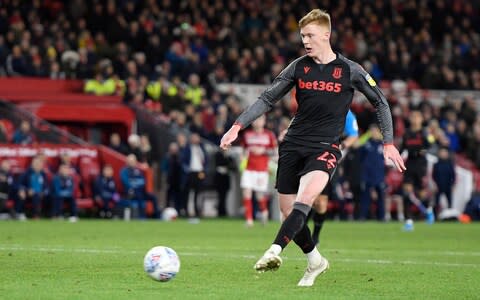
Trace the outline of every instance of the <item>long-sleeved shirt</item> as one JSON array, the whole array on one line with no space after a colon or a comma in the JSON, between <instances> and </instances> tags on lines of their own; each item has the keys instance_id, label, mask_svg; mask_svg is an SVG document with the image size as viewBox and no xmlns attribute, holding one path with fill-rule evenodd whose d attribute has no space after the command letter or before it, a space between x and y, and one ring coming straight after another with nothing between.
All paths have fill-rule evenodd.
<instances>
[{"instance_id":1,"label":"long-sleeved shirt","mask_svg":"<svg viewBox=\"0 0 480 300\"><path fill-rule=\"evenodd\" d=\"M319 147L319 143L332 143L338 141L343 132L346 117L353 98L354 90L361 91L375 108L377 116L384 139L384 143L393 143L393 130L391 114L387 100L370 75L358 64L346 58L338 53L337 58L328 64L317 64L311 57L303 56L293 61L277 76L273 82L260 96L258 100L254 103L239 116L236 123L243 127L248 126L251 122L270 109L289 91L294 87L296 88L296 98L298 105L298 109L290 125L284 140L311 147Z\"/></svg>"}]
</instances>

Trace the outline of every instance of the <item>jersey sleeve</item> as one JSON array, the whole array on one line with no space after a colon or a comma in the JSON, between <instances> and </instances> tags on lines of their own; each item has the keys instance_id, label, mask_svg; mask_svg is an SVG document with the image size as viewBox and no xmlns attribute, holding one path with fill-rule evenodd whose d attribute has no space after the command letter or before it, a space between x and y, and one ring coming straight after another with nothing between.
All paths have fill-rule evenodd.
<instances>
[{"instance_id":1,"label":"jersey sleeve","mask_svg":"<svg viewBox=\"0 0 480 300\"><path fill-rule=\"evenodd\" d=\"M377 116L383 136L384 143L393 143L393 124L390 109L386 98L382 92L378 87L374 79L358 64L353 62L350 64L351 70L351 79L353 87L365 95L369 102L375 107Z\"/></svg>"},{"instance_id":2,"label":"jersey sleeve","mask_svg":"<svg viewBox=\"0 0 480 300\"><path fill-rule=\"evenodd\" d=\"M344 130L344 135L347 137L358 137L359 133L358 132L358 125L357 120L354 114L349 110L347 114Z\"/></svg>"},{"instance_id":3,"label":"jersey sleeve","mask_svg":"<svg viewBox=\"0 0 480 300\"><path fill-rule=\"evenodd\" d=\"M292 89L295 84L295 69L297 63L302 57L295 60L291 63L276 77L271 85L259 96L258 100L246 109L237 119L235 123L239 125L243 128L247 127L252 122L260 116L271 109L275 103L279 101L286 93Z\"/></svg>"}]
</instances>

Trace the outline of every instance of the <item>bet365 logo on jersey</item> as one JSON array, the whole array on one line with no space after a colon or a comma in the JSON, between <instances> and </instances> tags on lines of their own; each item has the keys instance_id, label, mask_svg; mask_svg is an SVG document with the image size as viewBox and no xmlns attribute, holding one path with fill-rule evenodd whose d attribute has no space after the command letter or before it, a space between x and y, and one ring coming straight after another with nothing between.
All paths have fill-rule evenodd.
<instances>
[{"instance_id":1,"label":"bet365 logo on jersey","mask_svg":"<svg viewBox=\"0 0 480 300\"><path fill-rule=\"evenodd\" d=\"M337 93L341 92L342 88L342 84L340 83L332 82L320 81L316 80L312 81L304 81L301 79L298 80L298 89L314 90L332 92Z\"/></svg>"}]
</instances>

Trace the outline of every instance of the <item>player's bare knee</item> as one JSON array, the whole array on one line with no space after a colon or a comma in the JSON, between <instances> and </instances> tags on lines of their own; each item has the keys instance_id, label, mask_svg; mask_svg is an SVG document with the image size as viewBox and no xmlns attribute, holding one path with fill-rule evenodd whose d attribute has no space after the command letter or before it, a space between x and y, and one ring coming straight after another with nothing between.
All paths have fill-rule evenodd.
<instances>
[{"instance_id":1,"label":"player's bare knee","mask_svg":"<svg viewBox=\"0 0 480 300\"><path fill-rule=\"evenodd\" d=\"M312 207L317 196L317 194L305 192L297 197L296 202L302 203Z\"/></svg>"}]
</instances>

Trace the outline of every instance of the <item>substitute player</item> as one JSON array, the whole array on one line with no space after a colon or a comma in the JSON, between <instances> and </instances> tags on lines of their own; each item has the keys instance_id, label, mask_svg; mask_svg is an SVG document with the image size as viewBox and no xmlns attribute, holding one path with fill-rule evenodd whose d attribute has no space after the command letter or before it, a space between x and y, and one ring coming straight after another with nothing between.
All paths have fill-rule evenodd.
<instances>
[{"instance_id":1,"label":"substitute player","mask_svg":"<svg viewBox=\"0 0 480 300\"><path fill-rule=\"evenodd\" d=\"M428 223L433 223L434 219L433 211L431 207L425 208L422 202L427 192L425 186L425 182L427 174L427 165L426 152L430 145L428 134L423 125L423 116L419 110L412 110L409 116L410 126L406 131L403 137L403 143L401 149L408 153L406 164L408 170L404 174L403 192L404 210L406 221L404 229L407 231L413 230L413 222L410 207L412 202L426 217Z\"/></svg>"},{"instance_id":2,"label":"substitute player","mask_svg":"<svg viewBox=\"0 0 480 300\"><path fill-rule=\"evenodd\" d=\"M260 95L259 99L240 115L233 126L223 136L220 145L225 151L237 137L240 130L273 107L274 103L280 100L295 85L298 110L283 141L279 146L279 157L276 184L279 194L280 208L285 218L272 245L257 262L253 267L259 272L279 269L282 262L280 254L292 239L307 256L308 266L298 286L311 286L318 275L327 270L329 263L318 251L312 240L306 219L316 198L323 190L337 166L337 162L341 157L339 146L339 138L343 131L346 116L352 101L354 88L363 93L375 108L384 139L384 158L392 161L398 170L405 170L402 158L393 144L393 129L390 109L385 97L367 72L358 64L333 51L330 44L331 25L330 14L315 8L299 21L300 32L306 55L298 58L291 63L277 76L272 84Z\"/></svg>"},{"instance_id":3,"label":"substitute player","mask_svg":"<svg viewBox=\"0 0 480 300\"><path fill-rule=\"evenodd\" d=\"M267 197L269 178L268 167L269 160L276 148L276 139L273 132L265 128L266 120L265 115L262 115L252 123L252 129L246 130L243 136L242 145L244 147L247 157L247 164L241 178L241 184L246 223L247 227L253 226L253 212L252 195L254 191L261 214L261 220L264 225L268 219L268 197Z\"/></svg>"}]
</instances>

